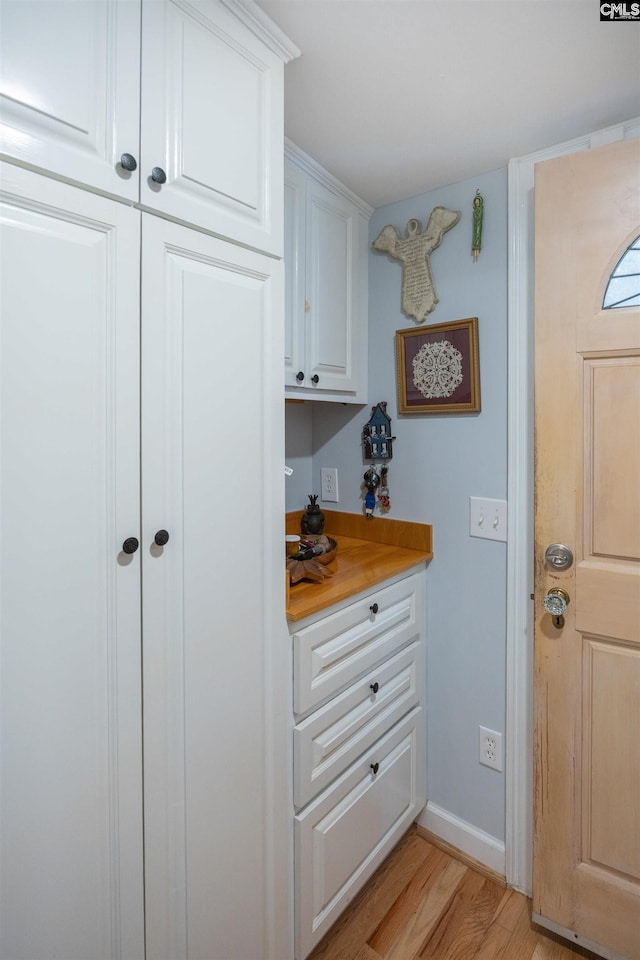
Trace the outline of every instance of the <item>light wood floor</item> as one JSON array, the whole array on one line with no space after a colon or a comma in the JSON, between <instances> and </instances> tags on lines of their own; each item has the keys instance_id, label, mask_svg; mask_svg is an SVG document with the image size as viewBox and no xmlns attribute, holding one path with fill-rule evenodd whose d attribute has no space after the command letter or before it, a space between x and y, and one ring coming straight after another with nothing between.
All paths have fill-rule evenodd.
<instances>
[{"instance_id":1,"label":"light wood floor","mask_svg":"<svg viewBox=\"0 0 640 960\"><path fill-rule=\"evenodd\" d=\"M414 826L310 956L309 960L458 960L574 960L578 957L598 959L591 952L569 945L531 924L531 902L523 895L506 888L504 883L486 876L454 858L425 839Z\"/></svg>"}]
</instances>

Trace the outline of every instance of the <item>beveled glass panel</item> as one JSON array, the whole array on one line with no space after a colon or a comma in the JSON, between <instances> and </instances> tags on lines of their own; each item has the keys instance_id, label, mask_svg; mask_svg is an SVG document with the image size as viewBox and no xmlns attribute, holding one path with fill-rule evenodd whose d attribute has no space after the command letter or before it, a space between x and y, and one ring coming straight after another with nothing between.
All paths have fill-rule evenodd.
<instances>
[{"instance_id":1,"label":"beveled glass panel","mask_svg":"<svg viewBox=\"0 0 640 960\"><path fill-rule=\"evenodd\" d=\"M603 309L610 309L640 305L640 237L637 237L621 257L613 271L606 289L603 301Z\"/></svg>"}]
</instances>

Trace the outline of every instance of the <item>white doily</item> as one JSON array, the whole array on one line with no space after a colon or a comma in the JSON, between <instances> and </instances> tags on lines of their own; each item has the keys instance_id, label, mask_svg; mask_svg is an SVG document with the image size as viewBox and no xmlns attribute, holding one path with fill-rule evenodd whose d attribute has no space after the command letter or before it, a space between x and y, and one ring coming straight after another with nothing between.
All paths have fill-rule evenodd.
<instances>
[{"instance_id":1,"label":"white doily","mask_svg":"<svg viewBox=\"0 0 640 960\"><path fill-rule=\"evenodd\" d=\"M462 354L447 340L443 340L433 343L424 343L413 359L413 384L425 398L429 399L450 397L463 380L462 365Z\"/></svg>"}]
</instances>

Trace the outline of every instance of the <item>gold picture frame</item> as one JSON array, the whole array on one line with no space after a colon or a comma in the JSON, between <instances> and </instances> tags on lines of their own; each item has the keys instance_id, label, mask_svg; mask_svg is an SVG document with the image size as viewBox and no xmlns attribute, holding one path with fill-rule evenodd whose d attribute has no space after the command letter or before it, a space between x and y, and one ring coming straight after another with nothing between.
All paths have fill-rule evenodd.
<instances>
[{"instance_id":1,"label":"gold picture frame","mask_svg":"<svg viewBox=\"0 0 640 960\"><path fill-rule=\"evenodd\" d=\"M396 365L399 414L430 414L479 413L481 409L479 360L478 317L418 328L414 327L396 331Z\"/></svg>"}]
</instances>

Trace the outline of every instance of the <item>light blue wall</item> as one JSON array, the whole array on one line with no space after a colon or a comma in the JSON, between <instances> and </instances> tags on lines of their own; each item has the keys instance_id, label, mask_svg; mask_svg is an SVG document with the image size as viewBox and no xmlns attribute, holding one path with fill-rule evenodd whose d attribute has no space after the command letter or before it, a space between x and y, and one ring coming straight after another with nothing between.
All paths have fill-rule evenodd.
<instances>
[{"instance_id":1,"label":"light blue wall","mask_svg":"<svg viewBox=\"0 0 640 960\"><path fill-rule=\"evenodd\" d=\"M507 430L507 168L376 210L370 223L370 242L386 224L393 224L402 234L408 219L419 218L424 226L433 207L440 204L463 213L460 222L444 236L441 246L432 254L431 264L439 302L425 324L478 316L482 413L473 415L397 415L394 345L395 330L415 326L400 310L401 263L371 250L369 268L369 404L386 399L396 441L389 473L392 517L434 524L434 556L428 570L428 800L500 840L504 840L504 776L478 763L478 724L504 732L505 684L506 544L469 537L468 497L506 498ZM319 492L320 466L338 467L340 503L331 507L352 512L361 510L363 464L360 437L371 408L313 402L311 414L312 454L309 492ZM477 264L471 258L471 210L476 188L482 192L485 204L483 249ZM287 441L293 417L301 418L287 410ZM288 510L304 507L306 498L300 503L287 503Z\"/></svg>"}]
</instances>

